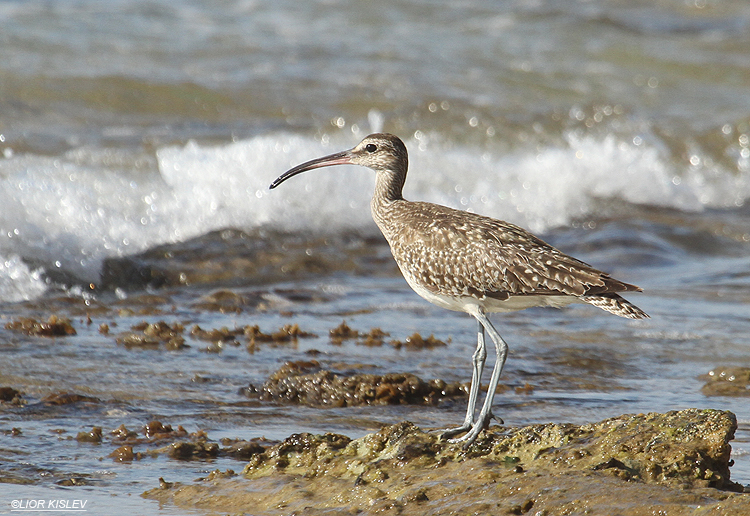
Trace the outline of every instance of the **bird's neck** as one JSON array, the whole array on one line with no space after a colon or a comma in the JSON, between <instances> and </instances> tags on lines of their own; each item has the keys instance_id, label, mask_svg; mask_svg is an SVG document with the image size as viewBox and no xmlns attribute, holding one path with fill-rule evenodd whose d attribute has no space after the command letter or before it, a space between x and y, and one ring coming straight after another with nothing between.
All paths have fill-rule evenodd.
<instances>
[{"instance_id":1,"label":"bird's neck","mask_svg":"<svg viewBox=\"0 0 750 516\"><path fill-rule=\"evenodd\" d=\"M404 170L381 170L377 172L375 190L373 198L381 202L390 202L402 199L402 190L404 185L406 174Z\"/></svg>"},{"instance_id":2,"label":"bird's neck","mask_svg":"<svg viewBox=\"0 0 750 516\"><path fill-rule=\"evenodd\" d=\"M403 200L402 191L406 175L406 170L377 170L375 190L371 202L371 209L373 218L381 230L385 234L388 225L389 213L395 204Z\"/></svg>"}]
</instances>

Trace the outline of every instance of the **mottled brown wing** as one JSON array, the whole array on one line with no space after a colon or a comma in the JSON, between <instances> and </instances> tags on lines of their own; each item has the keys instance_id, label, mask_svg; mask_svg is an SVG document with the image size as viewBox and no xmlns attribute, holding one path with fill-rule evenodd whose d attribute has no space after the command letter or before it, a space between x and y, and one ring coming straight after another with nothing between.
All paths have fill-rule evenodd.
<instances>
[{"instance_id":1,"label":"mottled brown wing","mask_svg":"<svg viewBox=\"0 0 750 516\"><path fill-rule=\"evenodd\" d=\"M616 280L583 262L565 254L517 226L483 216L428 203L410 203L408 213L392 215L409 217L409 223L401 225L401 231L386 236L390 241L394 255L401 268L432 292L444 295L489 297L505 299L512 295L569 295L579 297L585 295L638 290L640 288Z\"/></svg>"}]
</instances>

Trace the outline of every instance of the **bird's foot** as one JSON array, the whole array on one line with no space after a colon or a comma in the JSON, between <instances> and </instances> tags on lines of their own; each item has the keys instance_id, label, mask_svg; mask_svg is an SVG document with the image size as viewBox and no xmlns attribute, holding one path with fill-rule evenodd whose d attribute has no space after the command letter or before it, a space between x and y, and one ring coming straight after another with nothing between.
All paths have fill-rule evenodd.
<instances>
[{"instance_id":1,"label":"bird's foot","mask_svg":"<svg viewBox=\"0 0 750 516\"><path fill-rule=\"evenodd\" d=\"M483 430L485 425L483 425L478 421L471 427L467 433L460 437L448 439L448 443L457 444L463 443L463 448L468 449L474 442L477 438L479 434Z\"/></svg>"},{"instance_id":2,"label":"bird's foot","mask_svg":"<svg viewBox=\"0 0 750 516\"><path fill-rule=\"evenodd\" d=\"M440 439L448 439L458 434L463 433L471 429L473 425L473 422L467 421L459 427L454 428L450 428L438 430L440 433Z\"/></svg>"},{"instance_id":3,"label":"bird's foot","mask_svg":"<svg viewBox=\"0 0 750 516\"><path fill-rule=\"evenodd\" d=\"M476 439L481 431L489 428L491 419L495 419L500 424L504 424L503 419L495 417L491 412L484 417L473 423L470 421L465 421L464 424L457 428L444 430L441 435L441 439L446 439L453 444L464 443L464 449L468 448ZM449 438L463 432L468 432L464 435L457 438Z\"/></svg>"},{"instance_id":4,"label":"bird's foot","mask_svg":"<svg viewBox=\"0 0 750 516\"><path fill-rule=\"evenodd\" d=\"M490 411L489 417L487 421L485 429L489 427L489 421L493 419L498 423L498 424L503 425L505 424L503 419L499 417L497 417L491 412Z\"/></svg>"}]
</instances>

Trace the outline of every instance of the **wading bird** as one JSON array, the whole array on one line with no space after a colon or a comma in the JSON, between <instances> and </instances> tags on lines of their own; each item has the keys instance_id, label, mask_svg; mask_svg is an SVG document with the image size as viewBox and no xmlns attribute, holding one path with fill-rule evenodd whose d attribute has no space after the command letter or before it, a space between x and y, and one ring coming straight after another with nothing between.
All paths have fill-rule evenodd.
<instances>
[{"instance_id":1,"label":"wading bird","mask_svg":"<svg viewBox=\"0 0 750 516\"><path fill-rule=\"evenodd\" d=\"M565 254L518 226L484 216L430 203L405 200L402 196L408 165L407 149L399 138L389 133L367 135L355 148L302 163L283 174L270 185L271 190L293 176L309 170L333 165L352 164L367 167L376 172L376 186L370 205L373 218L389 245L393 256L407 282L416 293L431 303L450 310L466 312L476 319L478 327L478 342L472 361L473 368L467 412L462 426L444 431L444 437L465 434L450 441L471 444L492 418L491 408L499 379L507 356L508 346L487 317L487 313L513 311L538 306L560 307L576 302L588 303L616 315L632 319L648 318L646 313L620 296L618 292L641 291L640 287L619 281L581 261ZM485 331L491 336L497 355L486 397L479 414L475 416L480 381L486 358Z\"/></svg>"}]
</instances>

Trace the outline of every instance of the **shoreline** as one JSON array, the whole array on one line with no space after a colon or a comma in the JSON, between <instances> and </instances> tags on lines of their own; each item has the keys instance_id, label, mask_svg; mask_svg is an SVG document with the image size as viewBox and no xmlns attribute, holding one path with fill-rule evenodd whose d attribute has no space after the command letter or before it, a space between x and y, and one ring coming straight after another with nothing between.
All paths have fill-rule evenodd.
<instances>
[{"instance_id":1,"label":"shoreline","mask_svg":"<svg viewBox=\"0 0 750 516\"><path fill-rule=\"evenodd\" d=\"M390 426L356 440L337 434L295 434L275 446L257 446L242 473L216 471L188 485L162 480L159 487L146 491L142 496L182 508L213 513L238 512L258 515L369 514L532 514L549 516L576 513L638 515L668 510L670 515L696 514L696 505L712 514L732 516L750 510L750 496L729 479L730 442L736 428L736 417L730 412L692 409L661 414L626 415L586 425L541 425L485 431L469 449L440 441L436 434L423 432L408 421Z\"/></svg>"}]
</instances>

